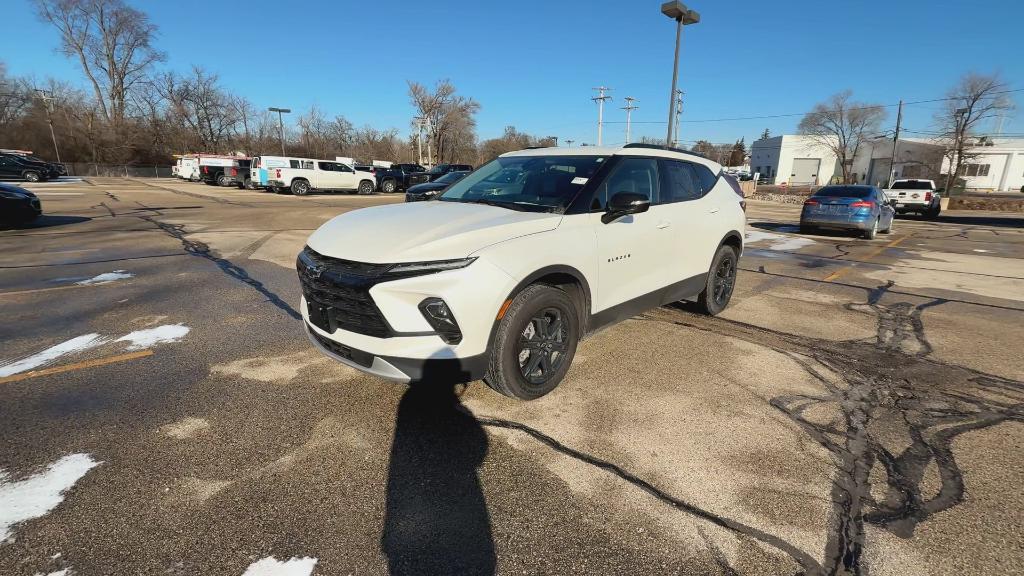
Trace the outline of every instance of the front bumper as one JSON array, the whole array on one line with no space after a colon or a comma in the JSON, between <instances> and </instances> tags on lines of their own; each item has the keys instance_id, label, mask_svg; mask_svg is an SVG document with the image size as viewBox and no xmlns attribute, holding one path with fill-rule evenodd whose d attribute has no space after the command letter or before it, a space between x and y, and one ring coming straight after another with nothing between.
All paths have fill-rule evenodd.
<instances>
[{"instance_id":1,"label":"front bumper","mask_svg":"<svg viewBox=\"0 0 1024 576\"><path fill-rule=\"evenodd\" d=\"M387 379L411 382L427 380L468 381L482 377L486 370L490 339L498 310L515 285L513 278L484 259L479 259L465 268L385 281L369 287L369 296L388 330L380 331L374 320L366 325L374 328L366 333L353 332L360 326L343 327L341 322L318 323L329 329L323 329L312 322L306 293L302 297L300 310L306 329L319 349L333 358L358 369ZM444 300L458 324L462 337L457 343L448 344L428 322L418 306L429 297ZM322 303L316 301L317 313L322 313Z\"/></svg>"}]
</instances>

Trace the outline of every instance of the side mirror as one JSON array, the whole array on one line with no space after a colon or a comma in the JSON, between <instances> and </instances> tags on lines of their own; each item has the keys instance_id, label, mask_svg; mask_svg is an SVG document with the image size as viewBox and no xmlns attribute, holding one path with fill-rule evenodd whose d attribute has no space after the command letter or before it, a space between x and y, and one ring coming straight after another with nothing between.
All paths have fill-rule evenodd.
<instances>
[{"instance_id":1,"label":"side mirror","mask_svg":"<svg viewBox=\"0 0 1024 576\"><path fill-rule=\"evenodd\" d=\"M620 192L613 195L608 204L607 210L602 216L602 222L607 224L625 215L646 212L650 207L650 201L647 196L639 193Z\"/></svg>"}]
</instances>

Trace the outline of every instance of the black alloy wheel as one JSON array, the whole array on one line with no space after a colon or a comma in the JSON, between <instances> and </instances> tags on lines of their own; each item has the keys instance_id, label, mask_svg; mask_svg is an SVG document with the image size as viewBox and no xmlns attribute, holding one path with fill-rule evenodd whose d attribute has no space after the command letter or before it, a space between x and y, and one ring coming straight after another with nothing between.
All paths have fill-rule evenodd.
<instances>
[{"instance_id":1,"label":"black alloy wheel","mask_svg":"<svg viewBox=\"0 0 1024 576\"><path fill-rule=\"evenodd\" d=\"M736 277L737 268L734 255L730 252L726 257L720 259L712 281L712 297L715 303L723 308L728 303L734 288Z\"/></svg>"},{"instance_id":2,"label":"black alloy wheel","mask_svg":"<svg viewBox=\"0 0 1024 576\"><path fill-rule=\"evenodd\" d=\"M557 372L565 358L567 347L567 330L562 311L555 307L547 307L533 316L521 334L516 352L521 374L531 385L542 386Z\"/></svg>"}]
</instances>

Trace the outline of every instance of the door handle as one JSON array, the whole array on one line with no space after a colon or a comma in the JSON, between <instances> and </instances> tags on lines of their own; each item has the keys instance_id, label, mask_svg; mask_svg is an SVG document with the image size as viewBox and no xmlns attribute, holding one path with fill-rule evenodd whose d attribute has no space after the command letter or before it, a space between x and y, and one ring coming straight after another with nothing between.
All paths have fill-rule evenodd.
<instances>
[{"instance_id":1,"label":"door handle","mask_svg":"<svg viewBox=\"0 0 1024 576\"><path fill-rule=\"evenodd\" d=\"M668 221L661 221L655 225L659 229L664 229L670 226L671 223Z\"/></svg>"},{"instance_id":2,"label":"door handle","mask_svg":"<svg viewBox=\"0 0 1024 576\"><path fill-rule=\"evenodd\" d=\"M719 207L713 207L709 209L709 213L716 213L719 211Z\"/></svg>"}]
</instances>

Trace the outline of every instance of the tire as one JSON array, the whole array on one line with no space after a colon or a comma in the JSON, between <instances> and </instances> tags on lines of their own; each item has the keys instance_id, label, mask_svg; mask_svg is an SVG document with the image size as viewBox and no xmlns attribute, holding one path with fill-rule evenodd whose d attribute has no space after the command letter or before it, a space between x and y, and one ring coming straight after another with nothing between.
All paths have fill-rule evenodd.
<instances>
[{"instance_id":1,"label":"tire","mask_svg":"<svg viewBox=\"0 0 1024 576\"><path fill-rule=\"evenodd\" d=\"M359 184L358 190L358 194L363 195L371 195L375 192L375 187L374 183L368 180L362 180Z\"/></svg>"},{"instance_id":2,"label":"tire","mask_svg":"<svg viewBox=\"0 0 1024 576\"><path fill-rule=\"evenodd\" d=\"M293 194L297 196L303 196L308 194L310 189L308 181L297 179L292 181L291 188Z\"/></svg>"},{"instance_id":3,"label":"tire","mask_svg":"<svg viewBox=\"0 0 1024 576\"><path fill-rule=\"evenodd\" d=\"M886 229L881 231L881 233L886 234L891 234L892 232L895 220L895 215Z\"/></svg>"},{"instance_id":4,"label":"tire","mask_svg":"<svg viewBox=\"0 0 1024 576\"><path fill-rule=\"evenodd\" d=\"M699 311L710 316L716 316L727 307L734 289L738 270L738 255L736 249L728 245L723 245L719 249L714 258L706 280L705 289L698 295L697 304Z\"/></svg>"},{"instance_id":5,"label":"tire","mask_svg":"<svg viewBox=\"0 0 1024 576\"><path fill-rule=\"evenodd\" d=\"M811 234L815 233L816 229L815 227L810 225L804 224L800 224L799 228L799 232L803 234Z\"/></svg>"},{"instance_id":6,"label":"tire","mask_svg":"<svg viewBox=\"0 0 1024 576\"><path fill-rule=\"evenodd\" d=\"M222 173L217 176L216 181L216 185L219 186L224 186L225 184L226 176Z\"/></svg>"},{"instance_id":7,"label":"tire","mask_svg":"<svg viewBox=\"0 0 1024 576\"><path fill-rule=\"evenodd\" d=\"M571 365L580 336L577 308L565 291L548 285L536 284L527 287L516 296L499 323L495 336L485 381L492 389L504 395L524 400L536 399L549 393L561 382Z\"/></svg>"},{"instance_id":8,"label":"tire","mask_svg":"<svg viewBox=\"0 0 1024 576\"><path fill-rule=\"evenodd\" d=\"M876 218L872 225L870 229L864 231L863 237L868 240L873 240L876 238L878 231L878 226L880 218Z\"/></svg>"},{"instance_id":9,"label":"tire","mask_svg":"<svg viewBox=\"0 0 1024 576\"><path fill-rule=\"evenodd\" d=\"M393 193L397 191L397 183L393 180L386 180L382 183L381 188L382 192L387 193Z\"/></svg>"},{"instance_id":10,"label":"tire","mask_svg":"<svg viewBox=\"0 0 1024 576\"><path fill-rule=\"evenodd\" d=\"M929 219L936 219L941 212L941 205L936 205L923 213L924 216Z\"/></svg>"},{"instance_id":11,"label":"tire","mask_svg":"<svg viewBox=\"0 0 1024 576\"><path fill-rule=\"evenodd\" d=\"M28 182L39 182L41 178L40 174L35 171L25 171L23 175L24 180Z\"/></svg>"}]
</instances>

